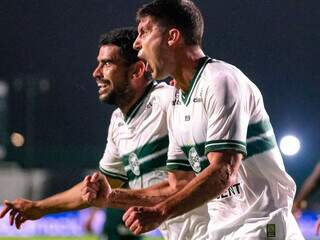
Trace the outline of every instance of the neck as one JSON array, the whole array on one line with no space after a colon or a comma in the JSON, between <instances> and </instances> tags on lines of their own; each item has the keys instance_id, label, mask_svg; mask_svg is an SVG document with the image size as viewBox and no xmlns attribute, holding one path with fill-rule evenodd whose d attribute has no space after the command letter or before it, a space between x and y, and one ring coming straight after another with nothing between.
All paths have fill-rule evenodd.
<instances>
[{"instance_id":1,"label":"neck","mask_svg":"<svg viewBox=\"0 0 320 240\"><path fill-rule=\"evenodd\" d=\"M177 51L176 58L175 56L176 61L175 70L172 75L176 80L179 88L185 93L188 89L196 70L196 68L200 58L204 57L205 55L200 46L184 46L184 47Z\"/></svg>"},{"instance_id":2,"label":"neck","mask_svg":"<svg viewBox=\"0 0 320 240\"><path fill-rule=\"evenodd\" d=\"M121 111L124 114L122 115L127 115L127 113L128 113L130 109L135 103L139 98L138 95L137 97L133 97L130 101L125 103L123 102L124 103L119 103L118 106ZM141 95L140 98L142 95L141 93Z\"/></svg>"},{"instance_id":3,"label":"neck","mask_svg":"<svg viewBox=\"0 0 320 240\"><path fill-rule=\"evenodd\" d=\"M119 98L119 102L118 106L121 111L124 115L128 115L127 114L131 108L143 95L148 85L148 82L146 81L142 81L138 82L138 80L132 87L130 91L133 93L133 92L136 93L129 98L131 99L125 99L123 96L120 100ZM128 95L129 97L129 92Z\"/></svg>"}]
</instances>

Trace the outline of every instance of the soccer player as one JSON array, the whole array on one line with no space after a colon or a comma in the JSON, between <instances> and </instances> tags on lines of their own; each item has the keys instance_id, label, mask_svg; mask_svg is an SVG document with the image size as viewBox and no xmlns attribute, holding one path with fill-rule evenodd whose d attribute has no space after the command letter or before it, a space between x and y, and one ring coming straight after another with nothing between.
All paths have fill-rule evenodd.
<instances>
[{"instance_id":1,"label":"soccer player","mask_svg":"<svg viewBox=\"0 0 320 240\"><path fill-rule=\"evenodd\" d=\"M39 201L32 201L25 199L17 199L11 202L5 201L3 210L0 214L1 218L9 212L11 226L14 222L18 229L24 221L38 219L47 214L90 207L88 201L83 200L81 192L89 189L83 184L89 181L99 180L99 196L105 197L111 192L115 197L114 201L109 203L107 207L117 207L126 209L141 202L150 206L181 188L196 175L191 171L175 171L168 174L166 170L166 163L168 147L167 110L174 98L175 88L164 83L160 83L150 80L145 70L145 64L137 56L137 51L133 49L133 43L137 36L137 31L130 29L117 29L103 35L100 44L98 58L98 65L94 71L93 76L99 88L99 99L103 102L113 104L118 107L112 114L108 134L108 139L104 154L99 165L100 172L87 177L83 182L66 191ZM199 239L205 236L209 217L205 206L190 213L168 221L161 225L160 230L165 238L174 240L181 239ZM132 189L151 187L147 194L143 190L124 190L118 189L112 192L110 188L121 187L126 181ZM118 192L126 192L119 197ZM94 185L93 189L98 190Z\"/></svg>"},{"instance_id":2,"label":"soccer player","mask_svg":"<svg viewBox=\"0 0 320 240\"><path fill-rule=\"evenodd\" d=\"M278 148L268 114L265 109L262 96L258 88L237 68L225 62L207 57L201 48L203 29L203 19L200 11L191 0L156 0L140 8L137 14L139 34L133 46L139 50L138 56L146 61L154 79L162 79L170 75L176 80L179 90L168 114L170 120L168 125L170 140L168 159L168 168L183 169L187 166L191 166L197 176L182 189L165 200L151 207L133 207L128 209L124 217L127 226L135 233L140 233L157 227L161 222L189 211L207 202L210 219L208 227L209 239L304 239L291 212L296 186L291 177L286 173L282 158Z\"/></svg>"}]
</instances>

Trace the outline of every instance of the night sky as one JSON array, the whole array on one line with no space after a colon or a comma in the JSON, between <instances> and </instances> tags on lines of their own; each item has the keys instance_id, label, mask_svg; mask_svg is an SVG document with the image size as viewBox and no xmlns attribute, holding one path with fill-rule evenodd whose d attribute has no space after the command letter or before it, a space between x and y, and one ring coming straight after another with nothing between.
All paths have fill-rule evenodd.
<instances>
[{"instance_id":1,"label":"night sky","mask_svg":"<svg viewBox=\"0 0 320 240\"><path fill-rule=\"evenodd\" d=\"M30 135L26 147L17 150L9 146L10 150L8 160L43 167L57 164L63 166L69 163L69 168L90 166L95 167L103 152L107 134L107 126L112 107L99 103L96 84L90 75L96 64L97 44L100 34L116 27L135 25L135 12L141 4L149 1L127 0L108 1L104 0L57 0L53 1L33 0L2 0L0 7L0 54L1 58L0 71L0 79L8 81L10 88L8 122L8 134L15 131ZM206 54L214 58L221 59L237 66L260 88L278 140L286 134L294 134L300 138L302 143L301 151L297 156L285 159L287 170L299 183L311 170L315 163L319 160L320 144L320 73L319 68L320 44L320 2L291 0L271 1L234 0L220 1L199 0L195 1L202 11L205 21L205 32L203 46ZM49 91L40 91L39 82L47 79L50 83ZM30 149L34 160L32 164L23 160ZM30 92L30 86L33 81L35 92Z\"/></svg>"}]
</instances>

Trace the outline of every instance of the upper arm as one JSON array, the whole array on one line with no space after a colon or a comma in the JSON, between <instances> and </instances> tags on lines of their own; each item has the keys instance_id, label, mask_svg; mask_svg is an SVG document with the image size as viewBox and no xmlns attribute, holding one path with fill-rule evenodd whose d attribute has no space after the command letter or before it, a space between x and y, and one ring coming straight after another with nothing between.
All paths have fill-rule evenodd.
<instances>
[{"instance_id":1,"label":"upper arm","mask_svg":"<svg viewBox=\"0 0 320 240\"><path fill-rule=\"evenodd\" d=\"M205 106L208 118L207 137L205 147L205 152L210 163L210 169L218 174L220 181L223 181L227 186L235 183L239 167L243 158L246 154L246 139L250 116L250 112L246 102L245 89L243 89L236 77L232 72L222 73L217 75L218 80L215 81L215 84L208 86L206 95Z\"/></svg>"},{"instance_id":2,"label":"upper arm","mask_svg":"<svg viewBox=\"0 0 320 240\"><path fill-rule=\"evenodd\" d=\"M250 115L246 100L245 91L244 86L243 88L232 72L230 73L222 73L217 75L215 81L208 84L205 100L205 107L208 117L207 136L205 149L205 153L225 151L232 151L246 155L246 140L248 124L249 124Z\"/></svg>"},{"instance_id":3,"label":"upper arm","mask_svg":"<svg viewBox=\"0 0 320 240\"><path fill-rule=\"evenodd\" d=\"M176 100L172 101L171 105L168 110L167 115L167 123L169 139L168 155L167 162L167 169L170 171L175 171L173 172L182 171L188 171L192 172L193 170L190 164L186 155L183 151L181 147L178 143L176 138L179 137L175 132L175 124L173 120L173 116L175 111L175 104L172 104L178 99L174 99ZM178 98L178 94L174 97Z\"/></svg>"},{"instance_id":4,"label":"upper arm","mask_svg":"<svg viewBox=\"0 0 320 240\"><path fill-rule=\"evenodd\" d=\"M178 172L186 171L187 172L191 172L193 171L191 166L186 155L181 148L177 143L175 137L171 128L172 127L168 125L169 145L168 149L167 168L169 171Z\"/></svg>"}]
</instances>

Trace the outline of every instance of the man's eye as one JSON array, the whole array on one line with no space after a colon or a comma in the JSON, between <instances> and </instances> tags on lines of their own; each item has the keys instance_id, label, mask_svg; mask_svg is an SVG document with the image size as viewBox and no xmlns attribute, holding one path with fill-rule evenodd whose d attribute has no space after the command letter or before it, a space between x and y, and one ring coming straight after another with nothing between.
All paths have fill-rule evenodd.
<instances>
[{"instance_id":1,"label":"man's eye","mask_svg":"<svg viewBox=\"0 0 320 240\"><path fill-rule=\"evenodd\" d=\"M146 35L146 31L141 31L140 33L140 37L142 37Z\"/></svg>"}]
</instances>

